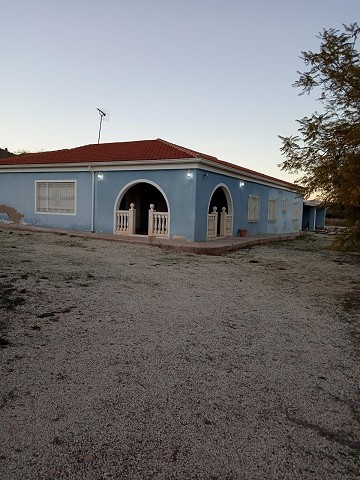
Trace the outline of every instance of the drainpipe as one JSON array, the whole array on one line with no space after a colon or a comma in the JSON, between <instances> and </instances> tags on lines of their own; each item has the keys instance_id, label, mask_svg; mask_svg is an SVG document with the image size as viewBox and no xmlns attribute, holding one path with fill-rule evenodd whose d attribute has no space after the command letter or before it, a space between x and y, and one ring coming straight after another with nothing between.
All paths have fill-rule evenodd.
<instances>
[{"instance_id":1,"label":"drainpipe","mask_svg":"<svg viewBox=\"0 0 360 480\"><path fill-rule=\"evenodd\" d=\"M93 169L89 165L89 171L92 175L91 182L91 227L91 232L94 232L95 209L95 173Z\"/></svg>"}]
</instances>

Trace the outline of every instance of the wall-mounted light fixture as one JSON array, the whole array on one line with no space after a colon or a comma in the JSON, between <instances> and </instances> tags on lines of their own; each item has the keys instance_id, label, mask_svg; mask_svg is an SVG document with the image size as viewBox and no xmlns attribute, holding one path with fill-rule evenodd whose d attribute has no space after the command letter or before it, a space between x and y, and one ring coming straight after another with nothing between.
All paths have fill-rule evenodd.
<instances>
[{"instance_id":1,"label":"wall-mounted light fixture","mask_svg":"<svg viewBox=\"0 0 360 480\"><path fill-rule=\"evenodd\" d=\"M208 174L206 173L204 173L203 176L204 179L208 177Z\"/></svg>"},{"instance_id":2,"label":"wall-mounted light fixture","mask_svg":"<svg viewBox=\"0 0 360 480\"><path fill-rule=\"evenodd\" d=\"M190 180L193 176L191 169L188 169L187 174L187 176Z\"/></svg>"},{"instance_id":3,"label":"wall-mounted light fixture","mask_svg":"<svg viewBox=\"0 0 360 480\"><path fill-rule=\"evenodd\" d=\"M98 172L97 176L98 180L101 180L99 181L103 180L104 176L105 175L101 172Z\"/></svg>"},{"instance_id":4,"label":"wall-mounted light fixture","mask_svg":"<svg viewBox=\"0 0 360 480\"><path fill-rule=\"evenodd\" d=\"M244 187L245 183L243 180L240 180L239 182L239 186L240 188Z\"/></svg>"}]
</instances>

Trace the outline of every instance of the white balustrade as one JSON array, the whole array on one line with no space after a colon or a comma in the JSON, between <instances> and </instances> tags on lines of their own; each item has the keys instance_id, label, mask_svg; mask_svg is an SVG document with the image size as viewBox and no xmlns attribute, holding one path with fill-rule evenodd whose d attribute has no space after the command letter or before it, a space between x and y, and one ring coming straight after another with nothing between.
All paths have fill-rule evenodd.
<instances>
[{"instance_id":1,"label":"white balustrade","mask_svg":"<svg viewBox=\"0 0 360 480\"><path fill-rule=\"evenodd\" d=\"M117 211L116 213L117 217L116 228L116 232L127 232L128 230L128 211Z\"/></svg>"},{"instance_id":2,"label":"white balustrade","mask_svg":"<svg viewBox=\"0 0 360 480\"><path fill-rule=\"evenodd\" d=\"M223 237L232 236L232 215L227 214L226 211L226 207L223 207L220 216L220 236L225 236Z\"/></svg>"},{"instance_id":3,"label":"white balustrade","mask_svg":"<svg viewBox=\"0 0 360 480\"><path fill-rule=\"evenodd\" d=\"M228 214L226 215L226 219L225 236L227 237L231 237L232 235L232 215Z\"/></svg>"},{"instance_id":4,"label":"white balustrade","mask_svg":"<svg viewBox=\"0 0 360 480\"><path fill-rule=\"evenodd\" d=\"M217 234L217 224L218 216L217 207L215 206L214 205L212 213L208 214L208 231L207 238L209 239L216 238Z\"/></svg>"},{"instance_id":5,"label":"white balustrade","mask_svg":"<svg viewBox=\"0 0 360 480\"><path fill-rule=\"evenodd\" d=\"M130 210L120 210L116 211L116 226L115 233L125 235L131 235L135 233L136 212L134 203L130 203Z\"/></svg>"},{"instance_id":6,"label":"white balustrade","mask_svg":"<svg viewBox=\"0 0 360 480\"><path fill-rule=\"evenodd\" d=\"M165 237L168 236L168 212L157 212L154 208L154 204L151 204L149 212L148 231L148 236L161 236Z\"/></svg>"}]
</instances>

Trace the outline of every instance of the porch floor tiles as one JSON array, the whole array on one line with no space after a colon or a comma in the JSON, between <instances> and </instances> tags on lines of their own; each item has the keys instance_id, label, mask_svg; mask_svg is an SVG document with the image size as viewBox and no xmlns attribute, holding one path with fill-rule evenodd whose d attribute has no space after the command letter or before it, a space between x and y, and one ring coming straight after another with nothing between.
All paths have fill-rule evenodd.
<instances>
[{"instance_id":1,"label":"porch floor tiles","mask_svg":"<svg viewBox=\"0 0 360 480\"><path fill-rule=\"evenodd\" d=\"M30 231L42 233L51 233L61 235L68 235L80 238L92 239L96 239L129 243L137 243L155 246L167 250L173 250L182 251L190 253L212 255L220 255L224 253L263 244L273 243L275 242L295 239L300 233L286 234L271 234L241 237L223 237L214 239L204 242L192 242L187 240L175 239L170 239L159 237L151 237L144 235L125 236L112 234L97 233L38 227L27 225L21 225L4 223L0 223L0 230L15 230Z\"/></svg>"}]
</instances>

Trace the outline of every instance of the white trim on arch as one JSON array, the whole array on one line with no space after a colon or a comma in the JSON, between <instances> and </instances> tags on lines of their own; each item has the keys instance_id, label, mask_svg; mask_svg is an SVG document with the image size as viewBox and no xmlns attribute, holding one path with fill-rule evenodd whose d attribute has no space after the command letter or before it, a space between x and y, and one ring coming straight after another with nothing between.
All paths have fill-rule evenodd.
<instances>
[{"instance_id":1,"label":"white trim on arch","mask_svg":"<svg viewBox=\"0 0 360 480\"><path fill-rule=\"evenodd\" d=\"M228 187L223 183L219 183L213 190L210 195L208 203L207 212L209 212L209 211L211 200L215 191L219 188L223 188L227 202L228 206L228 212L226 213L233 215L233 202L231 193Z\"/></svg>"},{"instance_id":2,"label":"white trim on arch","mask_svg":"<svg viewBox=\"0 0 360 480\"><path fill-rule=\"evenodd\" d=\"M208 231L208 215L211 202L211 200L215 192L218 188L222 188L224 192L226 199L228 207L228 209L227 213L231 215L232 217L232 223L231 230L233 235L233 224L234 220L233 207L233 202L231 193L227 185L223 183L219 183L213 189L209 198L207 209L207 230L205 231ZM220 215L221 211L217 213Z\"/></svg>"},{"instance_id":3,"label":"white trim on arch","mask_svg":"<svg viewBox=\"0 0 360 480\"><path fill-rule=\"evenodd\" d=\"M140 183L145 183L149 184L153 186L160 191L164 198L167 206L168 216L168 222L169 228L168 239L170 236L170 205L167 197L163 189L159 185L152 181L147 179L136 179L126 184L121 190L116 198L114 207L113 222L113 231L115 235L116 227L116 212L123 196L131 187Z\"/></svg>"}]
</instances>

